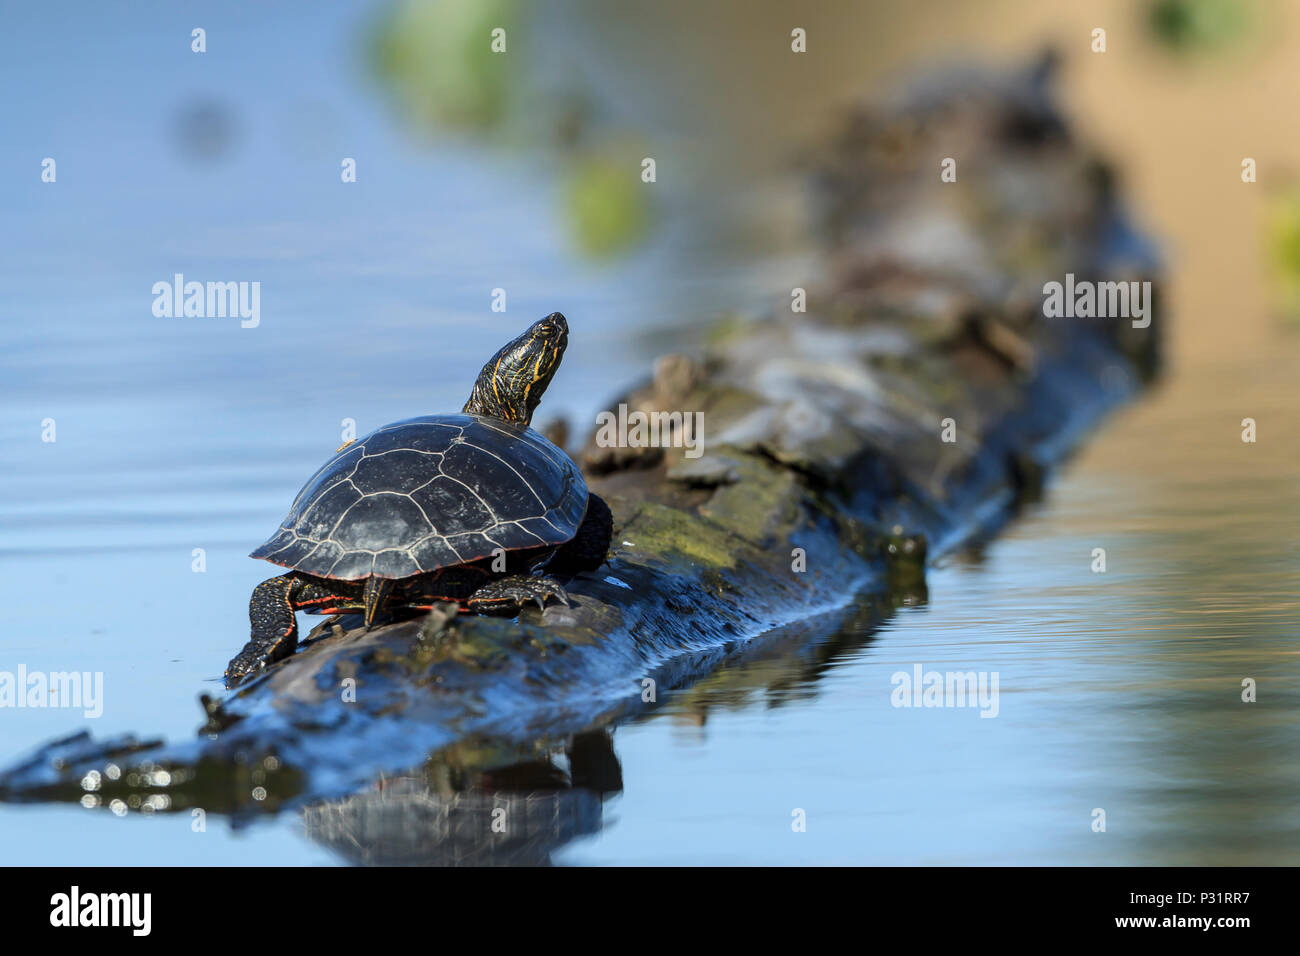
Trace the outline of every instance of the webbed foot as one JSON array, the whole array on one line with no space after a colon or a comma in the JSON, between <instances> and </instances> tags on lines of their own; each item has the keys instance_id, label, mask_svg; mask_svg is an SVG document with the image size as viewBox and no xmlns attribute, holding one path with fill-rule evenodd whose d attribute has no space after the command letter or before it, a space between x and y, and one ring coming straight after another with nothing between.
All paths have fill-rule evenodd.
<instances>
[{"instance_id":1,"label":"webbed foot","mask_svg":"<svg viewBox=\"0 0 1300 956\"><path fill-rule=\"evenodd\" d=\"M233 688L250 676L260 671L271 663L283 659L293 653L297 643L296 628L294 633L270 642L255 640L250 640L239 654L228 663L224 676L227 689Z\"/></svg>"},{"instance_id":2,"label":"webbed foot","mask_svg":"<svg viewBox=\"0 0 1300 956\"><path fill-rule=\"evenodd\" d=\"M226 688L234 687L250 675L292 654L297 646L299 637L295 614L297 610L367 607L372 599L372 590L349 582L334 582L294 572L264 581L255 589L249 603L250 639L238 655L228 663L225 673ZM377 588L374 595L376 607L382 604L390 588ZM392 582L380 582L382 586Z\"/></svg>"},{"instance_id":3,"label":"webbed foot","mask_svg":"<svg viewBox=\"0 0 1300 956\"><path fill-rule=\"evenodd\" d=\"M554 598L564 605L569 607L569 599L562 586L553 578L543 575L521 575L508 576L491 581L478 588L466 601L466 608L477 613L515 613L531 602L544 609L547 599Z\"/></svg>"},{"instance_id":4,"label":"webbed foot","mask_svg":"<svg viewBox=\"0 0 1300 956\"><path fill-rule=\"evenodd\" d=\"M225 686L231 689L249 676L273 662L284 658L293 653L298 641L294 600L302 584L292 573L264 581L254 590L249 606L251 637L247 644L228 664L225 671Z\"/></svg>"}]
</instances>

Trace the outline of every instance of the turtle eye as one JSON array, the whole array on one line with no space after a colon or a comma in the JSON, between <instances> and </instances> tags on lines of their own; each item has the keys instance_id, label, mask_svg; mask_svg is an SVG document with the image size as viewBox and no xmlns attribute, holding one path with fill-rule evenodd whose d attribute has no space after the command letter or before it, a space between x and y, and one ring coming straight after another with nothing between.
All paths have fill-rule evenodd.
<instances>
[{"instance_id":1,"label":"turtle eye","mask_svg":"<svg viewBox=\"0 0 1300 956\"><path fill-rule=\"evenodd\" d=\"M537 324L537 332L544 338L552 338L567 332L567 323L563 315L557 312L549 315Z\"/></svg>"}]
</instances>

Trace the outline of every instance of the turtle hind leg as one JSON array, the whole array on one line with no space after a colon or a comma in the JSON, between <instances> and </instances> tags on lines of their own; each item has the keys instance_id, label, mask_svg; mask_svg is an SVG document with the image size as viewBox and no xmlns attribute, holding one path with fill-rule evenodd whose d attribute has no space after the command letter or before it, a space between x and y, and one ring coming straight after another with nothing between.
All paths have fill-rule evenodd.
<instances>
[{"instance_id":1,"label":"turtle hind leg","mask_svg":"<svg viewBox=\"0 0 1300 956\"><path fill-rule=\"evenodd\" d=\"M553 573L569 576L585 571L595 571L606 562L613 529L613 517L607 503L597 495L589 494L586 514L574 538L557 549L546 569Z\"/></svg>"},{"instance_id":2,"label":"turtle hind leg","mask_svg":"<svg viewBox=\"0 0 1300 956\"><path fill-rule=\"evenodd\" d=\"M535 603L540 608L544 608L546 600L553 597L566 606L570 603L563 587L555 579L545 575L514 574L492 580L478 588L465 602L466 608L472 612L493 614L515 613L530 603Z\"/></svg>"},{"instance_id":3,"label":"turtle hind leg","mask_svg":"<svg viewBox=\"0 0 1300 956\"><path fill-rule=\"evenodd\" d=\"M246 677L271 663L289 656L296 647L299 638L295 612L299 609L356 601L356 596L347 587L292 573L265 580L255 588L249 602L251 638L238 655L228 663L225 673L226 687L233 687Z\"/></svg>"}]
</instances>

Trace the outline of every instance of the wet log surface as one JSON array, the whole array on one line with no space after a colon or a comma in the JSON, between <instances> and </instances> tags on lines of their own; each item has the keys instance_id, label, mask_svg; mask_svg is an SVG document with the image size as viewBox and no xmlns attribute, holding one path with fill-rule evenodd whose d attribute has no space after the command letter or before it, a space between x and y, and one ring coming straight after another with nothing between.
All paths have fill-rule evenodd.
<instances>
[{"instance_id":1,"label":"wet log surface","mask_svg":"<svg viewBox=\"0 0 1300 956\"><path fill-rule=\"evenodd\" d=\"M823 639L849 620L877 620L898 604L924 600L925 563L996 530L1106 411L1134 395L1156 372L1160 315L1144 330L1119 319L1050 319L1043 316L1043 283L1066 275L1103 280L1155 279L1156 263L1146 243L1128 227L1107 165L1075 139L1050 99L1047 67L1016 73L961 73L930 79L888 104L851 109L836 136L811 158L809 173L826 269L806 286L806 312L793 312L791 290L775 290L770 314L719 323L700 355L663 357L648 380L617 400L632 410L704 413L704 455L688 459L682 449L585 448L574 453L616 517L608 565L570 583L571 605L526 610L516 619L433 614L363 632L354 618L321 624L295 655L219 700L204 700L208 720L195 739L171 743L127 738L99 741L82 734L48 744L0 776L0 798L17 802L52 800L157 812L199 807L241 820L292 806L304 808L309 835L361 862L543 862L550 848L599 825L599 796L621 786L605 727L655 710L644 691L687 688L728 661L758 655L805 655L811 673L820 666ZM499 838L489 830L489 814L514 799L526 824ZM563 781L539 755L558 748L570 756ZM943 157L957 157L957 182L940 182Z\"/></svg>"}]
</instances>

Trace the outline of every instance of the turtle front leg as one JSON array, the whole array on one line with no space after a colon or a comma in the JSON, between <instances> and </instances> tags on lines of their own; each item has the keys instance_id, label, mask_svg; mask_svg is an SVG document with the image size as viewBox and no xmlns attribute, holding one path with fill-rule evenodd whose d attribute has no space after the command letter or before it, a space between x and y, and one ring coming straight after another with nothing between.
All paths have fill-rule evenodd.
<instances>
[{"instance_id":1,"label":"turtle front leg","mask_svg":"<svg viewBox=\"0 0 1300 956\"><path fill-rule=\"evenodd\" d=\"M291 573L270 579L257 586L250 599L249 610L251 638L239 654L228 663L225 673L226 687L233 687L249 675L274 662L289 656L296 647L298 638L296 611L305 608L345 605L356 601L356 594L340 593L346 589Z\"/></svg>"},{"instance_id":2,"label":"turtle front leg","mask_svg":"<svg viewBox=\"0 0 1300 956\"><path fill-rule=\"evenodd\" d=\"M562 586L553 578L543 575L514 574L492 580L478 588L465 602L466 608L472 612L495 614L517 612L530 603L536 603L539 608L544 608L546 600L553 597L565 606L569 606L569 599Z\"/></svg>"}]
</instances>

